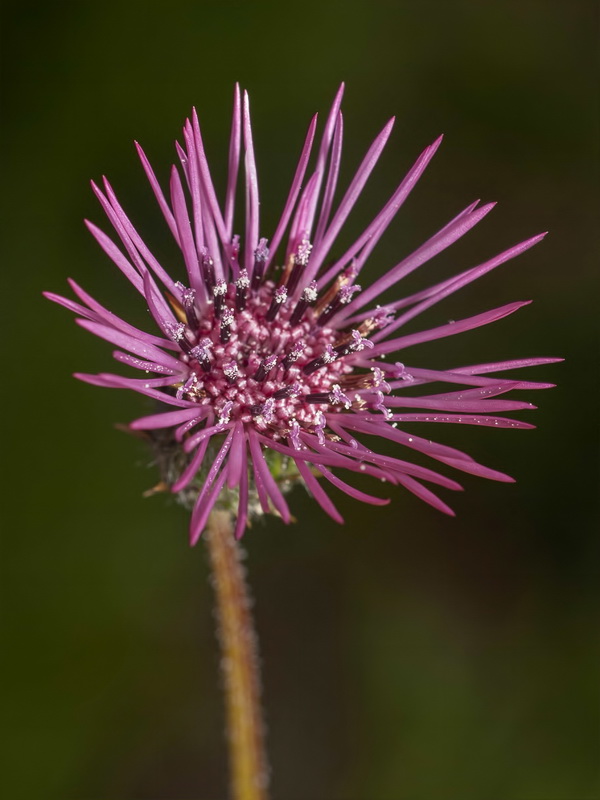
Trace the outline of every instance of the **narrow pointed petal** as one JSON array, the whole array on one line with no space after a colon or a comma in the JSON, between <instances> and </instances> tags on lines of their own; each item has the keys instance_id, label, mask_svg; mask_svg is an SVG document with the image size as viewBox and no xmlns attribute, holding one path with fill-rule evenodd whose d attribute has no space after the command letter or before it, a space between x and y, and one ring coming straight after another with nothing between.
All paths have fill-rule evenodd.
<instances>
[{"instance_id":1,"label":"narrow pointed petal","mask_svg":"<svg viewBox=\"0 0 600 800\"><path fill-rule=\"evenodd\" d=\"M169 206L151 165L144 151L138 142L134 142L139 157L145 172L161 211L174 238L178 245L180 244L179 235L173 214Z\"/></svg>"},{"instance_id":2,"label":"narrow pointed petal","mask_svg":"<svg viewBox=\"0 0 600 800\"><path fill-rule=\"evenodd\" d=\"M176 296L179 294L175 284L172 279L153 255L136 229L120 204L108 180L104 178L104 185L107 197L124 231L130 239L131 243L141 257L158 278L170 292Z\"/></svg>"},{"instance_id":3,"label":"narrow pointed petal","mask_svg":"<svg viewBox=\"0 0 600 800\"><path fill-rule=\"evenodd\" d=\"M285 232L296 203L302 184L312 149L317 121L317 114L311 120L294 177L292 183L280 220L277 226L271 242L269 259L267 261L267 267L270 265L276 253Z\"/></svg>"},{"instance_id":4,"label":"narrow pointed petal","mask_svg":"<svg viewBox=\"0 0 600 800\"><path fill-rule=\"evenodd\" d=\"M234 536L236 540L241 539L245 531L248 517L248 501L249 493L248 486L249 482L248 473L248 464L247 447L245 439L244 440L241 455L240 481L239 484L239 498L236 525L234 531Z\"/></svg>"},{"instance_id":5,"label":"narrow pointed petal","mask_svg":"<svg viewBox=\"0 0 600 800\"><path fill-rule=\"evenodd\" d=\"M192 116L192 124L199 168L201 177L202 189L208 203L212 217L222 243L224 247L228 246L229 240L214 188L204 148L198 117L195 109L193 109Z\"/></svg>"},{"instance_id":6,"label":"narrow pointed petal","mask_svg":"<svg viewBox=\"0 0 600 800\"><path fill-rule=\"evenodd\" d=\"M130 423L129 427L133 430L147 430L173 427L187 421L198 418L198 409L194 408L189 408L178 411L166 412L152 415L140 418Z\"/></svg>"},{"instance_id":7,"label":"narrow pointed petal","mask_svg":"<svg viewBox=\"0 0 600 800\"><path fill-rule=\"evenodd\" d=\"M411 413L407 414L393 414L390 420L401 422L451 423L472 425L486 427L491 427L521 429L533 429L537 427L529 423L502 417L474 415L452 414L426 414Z\"/></svg>"},{"instance_id":8,"label":"narrow pointed petal","mask_svg":"<svg viewBox=\"0 0 600 800\"><path fill-rule=\"evenodd\" d=\"M201 290L202 281L199 267L198 254L192 231L186 202L178 170L173 166L171 173L171 180L170 187L174 213L180 238L182 251L190 284L195 290Z\"/></svg>"},{"instance_id":9,"label":"narrow pointed petal","mask_svg":"<svg viewBox=\"0 0 600 800\"><path fill-rule=\"evenodd\" d=\"M104 323L123 331L123 332L163 348L177 350L178 348L174 342L166 341L163 337L159 337L141 330L123 320L100 304L86 292L72 279L68 279L68 282L75 294L90 308L98 314L102 319Z\"/></svg>"},{"instance_id":10,"label":"narrow pointed petal","mask_svg":"<svg viewBox=\"0 0 600 800\"><path fill-rule=\"evenodd\" d=\"M79 325L97 336L106 340L117 346L137 355L181 372L181 362L165 353L150 343L144 342L122 332L118 331L88 320L75 320Z\"/></svg>"},{"instance_id":11,"label":"narrow pointed petal","mask_svg":"<svg viewBox=\"0 0 600 800\"><path fill-rule=\"evenodd\" d=\"M308 489L314 498L325 512L333 519L340 524L343 524L344 520L327 494L315 476L303 460L297 459L295 463Z\"/></svg>"},{"instance_id":12,"label":"narrow pointed petal","mask_svg":"<svg viewBox=\"0 0 600 800\"><path fill-rule=\"evenodd\" d=\"M228 176L225 203L225 213L224 222L228 240L231 239L233 232L233 224L237 183L239 169L241 136L241 113L240 90L239 83L235 84L233 112L229 151Z\"/></svg>"},{"instance_id":13,"label":"narrow pointed petal","mask_svg":"<svg viewBox=\"0 0 600 800\"><path fill-rule=\"evenodd\" d=\"M412 493L421 500L427 503L439 511L453 517L456 516L455 512L429 489L423 486L415 479L408 476L401 476L398 481Z\"/></svg>"},{"instance_id":14,"label":"narrow pointed petal","mask_svg":"<svg viewBox=\"0 0 600 800\"><path fill-rule=\"evenodd\" d=\"M319 216L316 232L314 238L314 246L318 247L323 237L329 219L338 178L341 159L341 152L343 136L343 116L340 110L336 125L333 140L332 152L322 205Z\"/></svg>"},{"instance_id":15,"label":"narrow pointed petal","mask_svg":"<svg viewBox=\"0 0 600 800\"><path fill-rule=\"evenodd\" d=\"M324 286L332 279L354 258L360 253L358 260L357 268L360 269L409 195L435 154L443 138L439 137L435 142L424 150L399 185L383 208L361 235L332 267L319 277L319 285ZM478 203L474 203L457 216L454 221L457 221L471 212Z\"/></svg>"},{"instance_id":16,"label":"narrow pointed petal","mask_svg":"<svg viewBox=\"0 0 600 800\"><path fill-rule=\"evenodd\" d=\"M262 481L266 492L285 523L289 524L291 517L288 506L281 492L266 463L262 453L260 444L254 433L250 431L249 438L249 444L256 473L260 475Z\"/></svg>"},{"instance_id":17,"label":"narrow pointed petal","mask_svg":"<svg viewBox=\"0 0 600 800\"><path fill-rule=\"evenodd\" d=\"M306 276L303 280L303 285L307 285L313 279L357 200L363 188L378 160L390 135L395 120L393 117L384 127L369 149L331 221L320 244L313 252Z\"/></svg>"},{"instance_id":18,"label":"narrow pointed petal","mask_svg":"<svg viewBox=\"0 0 600 800\"><path fill-rule=\"evenodd\" d=\"M244 263L249 275L251 276L254 263L254 253L258 246L259 234L259 197L258 182L250 116L249 98L247 92L244 92L243 111L243 130L245 153L246 192L246 208L245 253Z\"/></svg>"},{"instance_id":19,"label":"narrow pointed petal","mask_svg":"<svg viewBox=\"0 0 600 800\"><path fill-rule=\"evenodd\" d=\"M336 487L352 498L368 504L380 506L387 505L391 502L389 498L379 498L366 493L346 483L322 465L319 470L325 478Z\"/></svg>"},{"instance_id":20,"label":"narrow pointed petal","mask_svg":"<svg viewBox=\"0 0 600 800\"><path fill-rule=\"evenodd\" d=\"M387 336L426 310L460 289L501 265L524 252L542 240L546 234L542 234L531 238L505 251L480 265L469 270L428 299L423 301L405 313L393 322L384 330L379 332L372 337L373 341L378 341Z\"/></svg>"},{"instance_id":21,"label":"narrow pointed petal","mask_svg":"<svg viewBox=\"0 0 600 800\"><path fill-rule=\"evenodd\" d=\"M499 320L515 312L524 306L529 305L531 301L521 301L508 304L477 315L421 332L404 336L377 344L370 350L370 356L374 357L404 349L411 346L468 331Z\"/></svg>"},{"instance_id":22,"label":"narrow pointed petal","mask_svg":"<svg viewBox=\"0 0 600 800\"><path fill-rule=\"evenodd\" d=\"M466 215L459 215L454 224L445 226L414 252L387 272L356 299L352 306L353 313L375 298L422 265L427 262L461 238L487 215L494 207L496 203L489 203L477 209Z\"/></svg>"},{"instance_id":23,"label":"narrow pointed petal","mask_svg":"<svg viewBox=\"0 0 600 800\"><path fill-rule=\"evenodd\" d=\"M192 482L202 465L210 441L210 437L206 437L195 452L191 460L188 465L171 487L172 493L178 493L188 486Z\"/></svg>"},{"instance_id":24,"label":"narrow pointed petal","mask_svg":"<svg viewBox=\"0 0 600 800\"><path fill-rule=\"evenodd\" d=\"M214 506L217 501L226 479L227 470L224 468L211 489L207 494L199 496L199 501L194 511L190 528L190 546L194 546L197 542L205 529L210 514Z\"/></svg>"}]
</instances>

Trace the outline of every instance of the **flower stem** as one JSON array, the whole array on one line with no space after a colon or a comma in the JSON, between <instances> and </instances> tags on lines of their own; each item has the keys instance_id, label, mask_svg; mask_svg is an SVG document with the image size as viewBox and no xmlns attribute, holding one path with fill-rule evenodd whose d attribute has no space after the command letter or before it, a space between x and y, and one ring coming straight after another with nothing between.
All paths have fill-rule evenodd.
<instances>
[{"instance_id":1,"label":"flower stem","mask_svg":"<svg viewBox=\"0 0 600 800\"><path fill-rule=\"evenodd\" d=\"M217 607L226 708L232 796L233 800L268 800L268 770L264 744L263 722L260 701L260 684L257 646L244 571L241 561L242 551L234 537L231 516L225 511L214 511L209 518L206 535L210 556Z\"/></svg>"}]
</instances>

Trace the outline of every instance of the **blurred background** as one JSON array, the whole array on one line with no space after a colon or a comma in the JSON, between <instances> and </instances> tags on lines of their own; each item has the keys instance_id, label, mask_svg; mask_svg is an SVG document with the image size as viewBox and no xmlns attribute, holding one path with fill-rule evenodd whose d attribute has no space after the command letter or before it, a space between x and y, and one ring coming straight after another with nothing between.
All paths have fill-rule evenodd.
<instances>
[{"instance_id":1,"label":"blurred background","mask_svg":"<svg viewBox=\"0 0 600 800\"><path fill-rule=\"evenodd\" d=\"M476 197L500 204L478 228L406 283L407 292L448 276L540 231L551 230L544 243L438 306L412 328L438 324L514 300L533 299L535 304L496 325L408 351L402 360L435 368L536 355L565 356L565 364L538 368L526 377L557 382L559 388L525 397L539 404L534 431L444 428L427 433L517 477L513 486L464 477L465 493L449 498L458 517L449 519L397 488L386 508L370 508L334 495L348 524L336 527L299 488L290 499L297 523L287 528L275 519L255 525L244 540L261 644L274 800L396 800L400 798L587 800L598 796L597 507L597 239L597 2L353 1L298 4L223 2L3 3L4 309L6 332L4 526L6 797L72 800L224 799L227 789L224 723L205 548L188 549L186 514L165 496L141 497L158 479L143 444L114 428L147 411L142 397L84 386L70 373L113 370L110 347L76 327L70 314L41 299L43 288L66 294L66 277L73 277L103 303L135 322L146 325L146 309L83 228L84 216L107 228L87 181L107 173L125 206L173 275L182 272L131 143L140 139L163 182L175 155L172 144L193 104L198 107L214 177L223 192L233 86L238 79L251 93L265 236L277 218L311 114L326 111L341 79L346 81L344 187L369 144L391 114L398 115L393 137L339 245L356 235L427 143L445 132L444 144L372 258L366 275L375 276L394 264Z\"/></svg>"}]
</instances>

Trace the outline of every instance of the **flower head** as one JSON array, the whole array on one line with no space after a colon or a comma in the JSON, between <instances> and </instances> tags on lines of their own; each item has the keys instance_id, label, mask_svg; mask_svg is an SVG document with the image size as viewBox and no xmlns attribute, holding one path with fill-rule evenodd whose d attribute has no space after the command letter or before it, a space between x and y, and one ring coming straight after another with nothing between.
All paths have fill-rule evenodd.
<instances>
[{"instance_id":1,"label":"flower head","mask_svg":"<svg viewBox=\"0 0 600 800\"><path fill-rule=\"evenodd\" d=\"M77 313L79 325L116 346L114 359L143 373L138 378L109 374L76 376L97 386L134 389L158 402L157 412L131 422L131 429L148 432L161 452L170 489L192 504L191 539L197 541L214 506L225 498L237 502L236 536L243 534L249 515L274 510L288 523L291 515L283 492L292 478L301 479L324 510L338 521L342 519L316 475L358 500L379 505L388 502L358 490L340 478L337 471L362 472L402 486L443 512L453 512L425 483L456 490L459 484L437 471L370 449L363 437L382 437L464 472L505 482L510 477L481 465L459 450L402 431L403 423L451 423L518 428L533 427L499 414L534 407L528 403L502 397L511 390L546 388L549 384L495 377L493 373L559 360L535 358L434 370L400 364L393 355L419 343L454 335L494 322L527 304L520 301L427 330L404 334L399 330L427 309L541 240L540 234L446 281L380 306L380 295L452 244L486 216L494 204L473 203L368 287L362 274L367 259L438 148L442 137L426 148L375 218L344 252L337 250L337 238L391 134L392 119L377 136L334 210L342 143L341 86L326 122L313 166L308 170L317 119L312 120L278 225L268 239L261 236L259 193L248 97L236 87L229 154L229 172L223 208L218 203L195 111L183 128L183 145L176 145L180 164L173 167L167 199L141 146L137 149L153 193L181 253L187 277L177 281L157 261L122 208L108 181L93 188L122 245L118 245L91 222L86 224L102 248L142 296L158 330L145 333L111 313L71 280L78 302L48 293L48 297ZM242 226L233 218L242 148L244 152L245 218ZM450 388L430 392L431 383ZM405 392L423 386L426 393Z\"/></svg>"}]
</instances>

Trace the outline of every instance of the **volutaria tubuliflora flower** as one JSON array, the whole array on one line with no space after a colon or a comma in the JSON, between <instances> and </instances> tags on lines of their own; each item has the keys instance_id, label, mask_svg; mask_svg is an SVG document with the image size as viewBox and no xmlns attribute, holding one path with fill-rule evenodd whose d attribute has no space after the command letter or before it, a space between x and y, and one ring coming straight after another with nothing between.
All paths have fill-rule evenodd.
<instances>
[{"instance_id":1,"label":"volutaria tubuliflora flower","mask_svg":"<svg viewBox=\"0 0 600 800\"><path fill-rule=\"evenodd\" d=\"M197 542L213 509L233 509L236 536L240 538L252 516L275 511L286 523L291 517L285 493L296 482L303 482L316 501L334 520L343 521L325 489L329 484L363 502L379 505L389 502L357 489L343 478L361 472L406 489L444 513L454 513L429 487L459 490L460 484L440 472L410 462L413 450L455 470L499 481L512 481L508 476L478 463L461 451L403 430L405 423L447 423L522 429L534 426L501 415L535 406L504 396L515 389L543 389L553 385L500 376L496 373L562 360L553 358L529 358L436 370L400 362L398 353L425 342L459 334L500 320L528 303L515 302L426 330L404 333L404 326L455 292L538 243L545 234L535 236L460 274L405 297L400 290L401 280L457 241L489 213L494 204L472 203L369 286L365 269L368 258L438 149L441 137L423 151L386 203L351 245L341 252L337 238L379 159L392 130L392 119L376 137L339 202L335 203L343 140L342 85L327 118L319 144L313 148L318 117L312 119L276 230L265 231L260 218L259 188L248 97L235 90L224 206L220 205L211 176L196 112L184 123L182 144L176 144L179 165L171 168L169 191L165 194L141 146L136 145L146 176L186 267L175 278L157 261L119 202L108 180L92 187L121 245L89 221L87 226L103 250L139 292L154 322L154 332L143 331L116 316L71 280L78 302L50 293L45 296L77 313L79 325L115 346L114 359L140 372L142 377L77 374L80 379L97 386L132 389L155 400L156 412L131 422L131 430L146 431L155 448L165 484L192 508L190 542ZM239 222L234 215L242 150L245 218ZM377 451L377 437L398 443L396 457ZM383 303L380 296L398 286L398 299Z\"/></svg>"}]
</instances>

